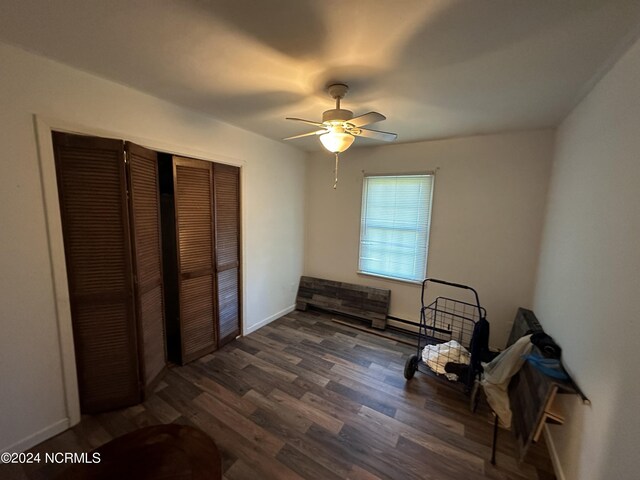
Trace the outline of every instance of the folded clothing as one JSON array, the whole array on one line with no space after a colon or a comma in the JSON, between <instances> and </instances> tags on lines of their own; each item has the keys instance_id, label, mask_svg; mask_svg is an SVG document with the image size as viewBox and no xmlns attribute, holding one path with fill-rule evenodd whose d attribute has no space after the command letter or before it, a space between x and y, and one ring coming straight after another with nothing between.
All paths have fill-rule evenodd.
<instances>
[{"instance_id":1,"label":"folded clothing","mask_svg":"<svg viewBox=\"0 0 640 480\"><path fill-rule=\"evenodd\" d=\"M467 349L454 340L445 343L433 345L426 345L423 350L422 355L423 360L431 370L439 374L444 375L451 381L457 381L459 376L454 373L450 373L445 370L446 363L455 363L468 365L470 362L470 354Z\"/></svg>"}]
</instances>

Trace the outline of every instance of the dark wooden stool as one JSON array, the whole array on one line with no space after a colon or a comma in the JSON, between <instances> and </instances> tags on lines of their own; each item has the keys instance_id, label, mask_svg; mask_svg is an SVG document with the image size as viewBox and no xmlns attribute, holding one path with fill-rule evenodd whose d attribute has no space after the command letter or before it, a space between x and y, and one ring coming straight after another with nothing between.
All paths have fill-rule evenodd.
<instances>
[{"instance_id":1,"label":"dark wooden stool","mask_svg":"<svg viewBox=\"0 0 640 480\"><path fill-rule=\"evenodd\" d=\"M117 438L105 444L87 455L90 460L93 453L100 453L100 463L91 463L76 464L63 472L57 479L62 480L123 480L127 479L146 480L218 480L222 478L220 453L213 440L200 430L182 425L171 424L146 427Z\"/></svg>"}]
</instances>

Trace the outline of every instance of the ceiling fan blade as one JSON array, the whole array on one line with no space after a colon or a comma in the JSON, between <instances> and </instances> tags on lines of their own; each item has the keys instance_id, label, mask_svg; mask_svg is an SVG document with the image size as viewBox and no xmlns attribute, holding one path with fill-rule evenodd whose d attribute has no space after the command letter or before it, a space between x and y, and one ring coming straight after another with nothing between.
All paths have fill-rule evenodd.
<instances>
[{"instance_id":1,"label":"ceiling fan blade","mask_svg":"<svg viewBox=\"0 0 640 480\"><path fill-rule=\"evenodd\" d=\"M371 112L364 114L354 118L353 118L347 122L355 127L359 127L373 123L385 120L386 118L385 116L377 112Z\"/></svg>"},{"instance_id":2,"label":"ceiling fan blade","mask_svg":"<svg viewBox=\"0 0 640 480\"><path fill-rule=\"evenodd\" d=\"M364 128L360 128L360 133L353 133L354 135L368 138L390 142L396 140L397 134L393 133L374 130Z\"/></svg>"},{"instance_id":3,"label":"ceiling fan blade","mask_svg":"<svg viewBox=\"0 0 640 480\"><path fill-rule=\"evenodd\" d=\"M308 136L316 135L320 135L321 134L326 133L326 129L321 129L323 130L319 130L312 132L306 133L288 137L287 137L282 140L288 140L300 138Z\"/></svg>"},{"instance_id":4,"label":"ceiling fan blade","mask_svg":"<svg viewBox=\"0 0 640 480\"><path fill-rule=\"evenodd\" d=\"M309 124L320 127L324 127L325 126L321 123L303 119L297 118L288 117L285 119L290 120L297 121Z\"/></svg>"}]
</instances>

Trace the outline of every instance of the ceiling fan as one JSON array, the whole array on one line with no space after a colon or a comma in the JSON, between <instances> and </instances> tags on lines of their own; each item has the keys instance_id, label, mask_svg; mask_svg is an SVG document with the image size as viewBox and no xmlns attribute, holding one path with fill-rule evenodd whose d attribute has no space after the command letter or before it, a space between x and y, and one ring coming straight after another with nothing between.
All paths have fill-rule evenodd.
<instances>
[{"instance_id":1,"label":"ceiling fan","mask_svg":"<svg viewBox=\"0 0 640 480\"><path fill-rule=\"evenodd\" d=\"M320 130L284 138L290 140L319 134L323 146L333 153L342 153L351 146L356 136L360 136L385 141L393 141L397 138L397 134L369 129L362 127L387 119L384 115L377 112L370 112L353 118L353 111L340 108L341 99L345 97L348 90L348 85L339 83L328 86L328 92L336 102L336 108L323 112L322 123L298 118L287 117L287 120L303 122L320 128Z\"/></svg>"},{"instance_id":2,"label":"ceiling fan","mask_svg":"<svg viewBox=\"0 0 640 480\"><path fill-rule=\"evenodd\" d=\"M340 108L341 99L345 97L349 87L345 84L337 83L328 86L328 93L336 102L336 108L323 112L322 123L309 120L288 117L285 119L306 123L320 128L319 130L288 137L282 140L290 140L310 136L317 135L325 148L336 155L335 179L334 190L337 184L338 154L347 150L358 136L391 142L397 138L397 134L370 129L363 126L385 120L385 116L377 112L370 112L353 118L353 111Z\"/></svg>"}]
</instances>

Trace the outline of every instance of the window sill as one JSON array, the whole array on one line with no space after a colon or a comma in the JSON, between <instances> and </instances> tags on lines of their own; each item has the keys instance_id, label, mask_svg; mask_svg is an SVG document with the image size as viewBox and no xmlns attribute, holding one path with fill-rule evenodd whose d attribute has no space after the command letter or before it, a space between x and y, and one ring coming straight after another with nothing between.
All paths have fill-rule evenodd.
<instances>
[{"instance_id":1,"label":"window sill","mask_svg":"<svg viewBox=\"0 0 640 480\"><path fill-rule=\"evenodd\" d=\"M412 285L421 286L422 285L422 281L415 280L411 280L388 276L377 274L361 271L357 271L357 275L367 276L399 283Z\"/></svg>"}]
</instances>

